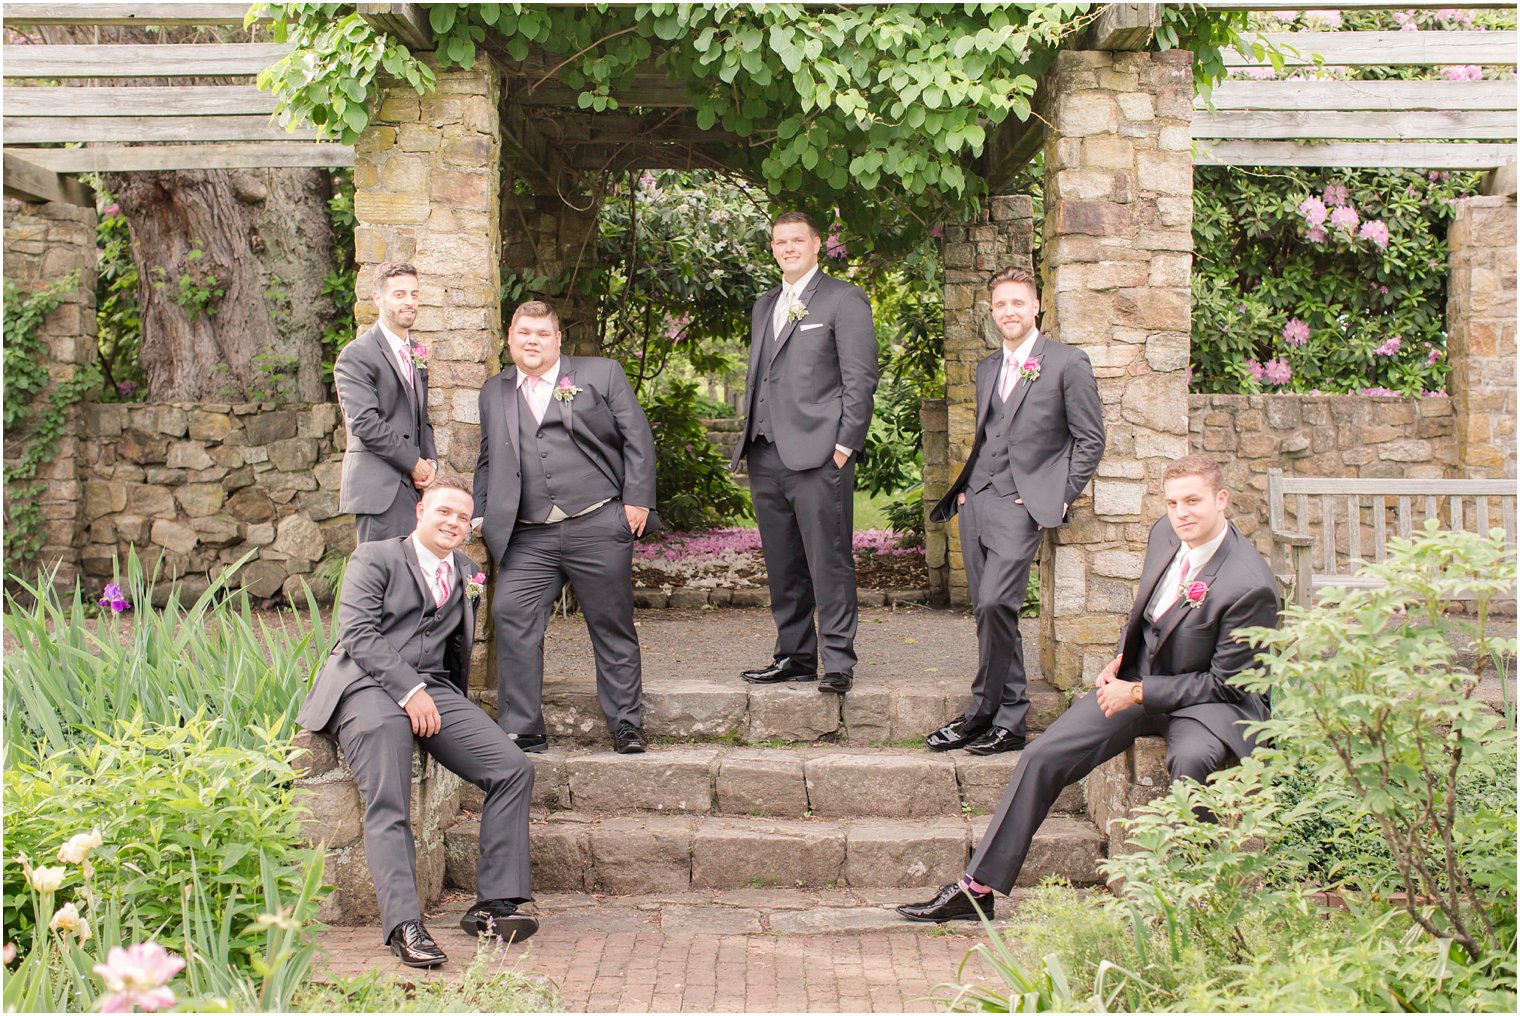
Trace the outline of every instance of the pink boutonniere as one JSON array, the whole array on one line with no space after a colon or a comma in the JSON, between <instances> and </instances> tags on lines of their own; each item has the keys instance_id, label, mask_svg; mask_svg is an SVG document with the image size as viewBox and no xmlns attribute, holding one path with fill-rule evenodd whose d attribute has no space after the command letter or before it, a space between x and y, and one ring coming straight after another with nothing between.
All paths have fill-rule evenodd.
<instances>
[{"instance_id":1,"label":"pink boutonniere","mask_svg":"<svg viewBox=\"0 0 1520 1016\"><path fill-rule=\"evenodd\" d=\"M553 395L557 400L568 403L584 390L580 387L576 386L567 375L559 379L554 390Z\"/></svg>"},{"instance_id":2,"label":"pink boutonniere","mask_svg":"<svg viewBox=\"0 0 1520 1016\"><path fill-rule=\"evenodd\" d=\"M413 344L409 348L411 360L415 368L420 369L427 369L429 351L427 346L423 344Z\"/></svg>"},{"instance_id":3,"label":"pink boutonniere","mask_svg":"<svg viewBox=\"0 0 1520 1016\"><path fill-rule=\"evenodd\" d=\"M1190 608L1197 609L1202 606L1208 591L1208 585L1201 581L1196 581L1179 586L1178 596L1187 603Z\"/></svg>"},{"instance_id":4,"label":"pink boutonniere","mask_svg":"<svg viewBox=\"0 0 1520 1016\"><path fill-rule=\"evenodd\" d=\"M483 571L478 571L466 580L466 591L467 597L474 599L478 598L481 594L487 581L487 577Z\"/></svg>"},{"instance_id":5,"label":"pink boutonniere","mask_svg":"<svg viewBox=\"0 0 1520 1016\"><path fill-rule=\"evenodd\" d=\"M1025 361L1019 371L1019 376L1021 380L1031 382L1037 380L1040 375L1040 364L1038 360L1032 358Z\"/></svg>"}]
</instances>

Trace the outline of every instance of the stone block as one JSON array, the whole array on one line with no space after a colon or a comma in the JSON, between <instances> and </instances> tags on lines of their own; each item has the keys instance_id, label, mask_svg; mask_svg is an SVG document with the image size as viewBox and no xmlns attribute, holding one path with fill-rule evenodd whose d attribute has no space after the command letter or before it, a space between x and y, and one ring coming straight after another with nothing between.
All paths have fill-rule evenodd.
<instances>
[{"instance_id":1,"label":"stone block","mask_svg":"<svg viewBox=\"0 0 1520 1016\"><path fill-rule=\"evenodd\" d=\"M730 815L760 815L776 817L801 817L809 810L803 758L795 753L782 751L734 750L727 753L719 760L716 781L717 811Z\"/></svg>"},{"instance_id":2,"label":"stone block","mask_svg":"<svg viewBox=\"0 0 1520 1016\"><path fill-rule=\"evenodd\" d=\"M321 559L325 551L325 542L320 529L314 521L298 514L287 517L278 524L276 538L272 549L297 561L314 562Z\"/></svg>"},{"instance_id":3,"label":"stone block","mask_svg":"<svg viewBox=\"0 0 1520 1016\"><path fill-rule=\"evenodd\" d=\"M751 742L774 740L811 742L838 732L840 721L840 709L837 696L821 694L814 683L767 686L752 686L748 693L748 722L744 737Z\"/></svg>"},{"instance_id":4,"label":"stone block","mask_svg":"<svg viewBox=\"0 0 1520 1016\"><path fill-rule=\"evenodd\" d=\"M891 709L893 690L883 687L857 687L844 698L842 712L847 742L861 747L873 741L886 741L892 739L892 724ZM866 607L862 594L861 606Z\"/></svg>"},{"instance_id":5,"label":"stone block","mask_svg":"<svg viewBox=\"0 0 1520 1016\"><path fill-rule=\"evenodd\" d=\"M310 813L303 823L302 834L307 843L324 843L328 848L349 846L359 841L362 835L363 807L357 785L345 768L330 772L323 778L301 781L298 800Z\"/></svg>"},{"instance_id":6,"label":"stone block","mask_svg":"<svg viewBox=\"0 0 1520 1016\"><path fill-rule=\"evenodd\" d=\"M221 517L211 518L197 518L192 521L191 526L201 544L205 546L219 548L232 546L242 539L242 531L238 524Z\"/></svg>"},{"instance_id":7,"label":"stone block","mask_svg":"<svg viewBox=\"0 0 1520 1016\"><path fill-rule=\"evenodd\" d=\"M268 446L269 461L279 470L289 472L309 470L316 464L318 456L317 442L312 438L295 437L274 442Z\"/></svg>"},{"instance_id":8,"label":"stone block","mask_svg":"<svg viewBox=\"0 0 1520 1016\"><path fill-rule=\"evenodd\" d=\"M267 493L257 487L246 487L233 494L225 503L225 512L238 520L248 523L262 523L271 521L274 516L274 506Z\"/></svg>"},{"instance_id":9,"label":"stone block","mask_svg":"<svg viewBox=\"0 0 1520 1016\"><path fill-rule=\"evenodd\" d=\"M382 191L372 190L368 191L356 191L354 199L354 215L360 223L398 224L420 224L428 221L430 206L427 195L419 193L389 194Z\"/></svg>"},{"instance_id":10,"label":"stone block","mask_svg":"<svg viewBox=\"0 0 1520 1016\"><path fill-rule=\"evenodd\" d=\"M154 521L151 530L152 542L178 554L189 554L198 544L198 536L192 528L181 523L162 518Z\"/></svg>"},{"instance_id":11,"label":"stone block","mask_svg":"<svg viewBox=\"0 0 1520 1016\"><path fill-rule=\"evenodd\" d=\"M572 807L579 812L612 812L643 810L662 812L706 814L713 809L713 775L717 765L716 749L676 749L626 756L610 753L571 757L565 763Z\"/></svg>"},{"instance_id":12,"label":"stone block","mask_svg":"<svg viewBox=\"0 0 1520 1016\"><path fill-rule=\"evenodd\" d=\"M297 772L298 777L311 778L320 777L340 765L337 741L332 737L325 734L302 730L293 737L292 742L298 753L292 761L292 768Z\"/></svg>"},{"instance_id":13,"label":"stone block","mask_svg":"<svg viewBox=\"0 0 1520 1016\"><path fill-rule=\"evenodd\" d=\"M541 890L580 891L587 889L593 863L589 830L585 824L550 822L535 823L531 829L532 880L535 887Z\"/></svg>"},{"instance_id":14,"label":"stone block","mask_svg":"<svg viewBox=\"0 0 1520 1016\"><path fill-rule=\"evenodd\" d=\"M184 512L192 518L198 518L210 516L220 512L226 499L226 493L221 485L213 483L190 483L180 487L175 491L174 498Z\"/></svg>"},{"instance_id":15,"label":"stone block","mask_svg":"<svg viewBox=\"0 0 1520 1016\"><path fill-rule=\"evenodd\" d=\"M288 572L283 562L260 559L249 564L242 573L242 583L252 597L258 599L266 599L280 592Z\"/></svg>"},{"instance_id":16,"label":"stone block","mask_svg":"<svg viewBox=\"0 0 1520 1016\"><path fill-rule=\"evenodd\" d=\"M189 415L187 423L189 437L195 441L219 442L225 440L234 427L234 420L230 415L202 410L194 410Z\"/></svg>"},{"instance_id":17,"label":"stone block","mask_svg":"<svg viewBox=\"0 0 1520 1016\"><path fill-rule=\"evenodd\" d=\"M644 691L644 720L648 735L682 738L715 738L730 735L741 731L749 698L745 688L718 682L683 682L676 686L666 688L646 687Z\"/></svg>"},{"instance_id":18,"label":"stone block","mask_svg":"<svg viewBox=\"0 0 1520 1016\"><path fill-rule=\"evenodd\" d=\"M260 413L246 417L243 422L244 426L244 441L247 446L265 446L274 442L297 436L299 421L295 410L281 410ZM251 457L247 461L255 461Z\"/></svg>"},{"instance_id":19,"label":"stone block","mask_svg":"<svg viewBox=\"0 0 1520 1016\"><path fill-rule=\"evenodd\" d=\"M1125 205L1109 201L1074 201L1062 200L1057 203L1055 219L1056 230L1061 233L1072 233L1102 236L1123 235L1129 226L1130 213Z\"/></svg>"},{"instance_id":20,"label":"stone block","mask_svg":"<svg viewBox=\"0 0 1520 1016\"><path fill-rule=\"evenodd\" d=\"M709 818L701 821L692 838L691 883L694 888L734 889L749 886L836 886L842 877L846 854L845 828L837 823L748 819Z\"/></svg>"},{"instance_id":21,"label":"stone block","mask_svg":"<svg viewBox=\"0 0 1520 1016\"><path fill-rule=\"evenodd\" d=\"M851 886L894 887L914 887L952 882L963 873L968 857L968 837L966 823L960 817L909 825L898 822L864 821L853 823L848 827L844 883Z\"/></svg>"},{"instance_id":22,"label":"stone block","mask_svg":"<svg viewBox=\"0 0 1520 1016\"><path fill-rule=\"evenodd\" d=\"M900 685L892 689L890 703L891 739L900 742L924 737L941 726L951 718L956 710L951 694L942 687L934 686L920 687ZM968 683L971 675L964 675Z\"/></svg>"},{"instance_id":23,"label":"stone block","mask_svg":"<svg viewBox=\"0 0 1520 1016\"><path fill-rule=\"evenodd\" d=\"M959 814L959 799L954 766L951 761L934 756L842 753L809 759L804 766L810 810L821 817L884 816L904 818Z\"/></svg>"},{"instance_id":24,"label":"stone block","mask_svg":"<svg viewBox=\"0 0 1520 1016\"><path fill-rule=\"evenodd\" d=\"M693 857L693 820L679 817L615 818L587 826L591 858L588 881L589 889L622 894L664 892L682 889L691 884Z\"/></svg>"},{"instance_id":25,"label":"stone block","mask_svg":"<svg viewBox=\"0 0 1520 1016\"><path fill-rule=\"evenodd\" d=\"M1022 887L1034 886L1047 877L1059 877L1077 885L1097 884L1103 881L1098 866L1104 858L1104 838L1092 822L1086 819L1052 815L1042 823L1031 844L1025 863L1015 884ZM991 819L979 818L972 823L971 848L974 853Z\"/></svg>"},{"instance_id":26,"label":"stone block","mask_svg":"<svg viewBox=\"0 0 1520 1016\"><path fill-rule=\"evenodd\" d=\"M178 442L168 448L166 465L171 468L197 470L207 469L213 467L213 461L207 452L204 443L196 441Z\"/></svg>"}]
</instances>

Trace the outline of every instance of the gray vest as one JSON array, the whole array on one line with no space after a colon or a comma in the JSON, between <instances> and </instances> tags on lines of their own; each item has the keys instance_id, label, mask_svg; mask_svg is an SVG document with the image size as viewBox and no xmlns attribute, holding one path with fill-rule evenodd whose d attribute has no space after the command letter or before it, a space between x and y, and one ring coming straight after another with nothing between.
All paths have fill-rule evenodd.
<instances>
[{"instance_id":1,"label":"gray vest","mask_svg":"<svg viewBox=\"0 0 1520 1016\"><path fill-rule=\"evenodd\" d=\"M764 344L761 351L760 370L753 398L752 417L754 421L754 434L774 441L774 432L770 424L769 408L771 403L770 371L776 352L776 344L772 317L767 324L762 341Z\"/></svg>"},{"instance_id":2,"label":"gray vest","mask_svg":"<svg viewBox=\"0 0 1520 1016\"><path fill-rule=\"evenodd\" d=\"M519 390L518 399L521 469L521 495L518 512L519 521L543 523L556 505L567 515L572 516L601 501L617 496L620 492L594 462L579 448L563 425L557 405L551 398L542 423L535 420L525 395Z\"/></svg>"},{"instance_id":3,"label":"gray vest","mask_svg":"<svg viewBox=\"0 0 1520 1016\"><path fill-rule=\"evenodd\" d=\"M994 389L985 425L985 438L968 482L967 490L978 492L990 486L1001 496L1017 496L1017 489L1009 461L1009 437L1012 415L1009 411L1013 396L1005 403Z\"/></svg>"},{"instance_id":4,"label":"gray vest","mask_svg":"<svg viewBox=\"0 0 1520 1016\"><path fill-rule=\"evenodd\" d=\"M427 609L419 629L420 646L417 670L423 674L442 674L447 672L445 656L448 641L463 620L463 610L466 599L456 564L450 556L449 561L455 573L451 577L452 586L449 598L440 609L435 607L431 591L436 576L424 574L430 590L425 599Z\"/></svg>"}]
</instances>

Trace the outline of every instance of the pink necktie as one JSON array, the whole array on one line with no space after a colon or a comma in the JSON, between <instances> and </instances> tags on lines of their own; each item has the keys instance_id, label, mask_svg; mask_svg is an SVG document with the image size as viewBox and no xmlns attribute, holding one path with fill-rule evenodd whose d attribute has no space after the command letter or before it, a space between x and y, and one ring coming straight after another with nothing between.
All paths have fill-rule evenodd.
<instances>
[{"instance_id":1,"label":"pink necktie","mask_svg":"<svg viewBox=\"0 0 1520 1016\"><path fill-rule=\"evenodd\" d=\"M542 383L542 379L531 375L526 375L523 383L527 401L536 421L542 424L543 416L543 411L539 406L535 396L537 386Z\"/></svg>"},{"instance_id":2,"label":"pink necktie","mask_svg":"<svg viewBox=\"0 0 1520 1016\"><path fill-rule=\"evenodd\" d=\"M410 353L409 344L404 342L398 353L402 367L402 374L409 388L415 388L414 367Z\"/></svg>"},{"instance_id":3,"label":"pink necktie","mask_svg":"<svg viewBox=\"0 0 1520 1016\"><path fill-rule=\"evenodd\" d=\"M434 591L436 605L441 608L448 598L450 591L450 567L448 562L444 561L439 564L436 579L436 585Z\"/></svg>"},{"instance_id":4,"label":"pink necktie","mask_svg":"<svg viewBox=\"0 0 1520 1016\"><path fill-rule=\"evenodd\" d=\"M1018 378L1018 370L1015 357L1011 354L1005 357L1005 370L1000 392L1000 397L1002 401L1006 402Z\"/></svg>"}]
</instances>

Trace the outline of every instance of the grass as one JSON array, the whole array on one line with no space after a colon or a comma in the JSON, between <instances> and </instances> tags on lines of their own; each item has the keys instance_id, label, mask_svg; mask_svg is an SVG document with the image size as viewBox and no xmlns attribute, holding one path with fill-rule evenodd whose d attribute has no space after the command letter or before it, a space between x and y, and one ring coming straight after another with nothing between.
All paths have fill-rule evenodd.
<instances>
[{"instance_id":1,"label":"grass","mask_svg":"<svg viewBox=\"0 0 1520 1016\"><path fill-rule=\"evenodd\" d=\"M854 493L854 518L853 527L856 532L871 529L890 529L891 527L885 512L886 507L899 499L902 495L889 493L870 495L858 489ZM752 529L755 525L755 518L752 514L734 518L733 525Z\"/></svg>"}]
</instances>

